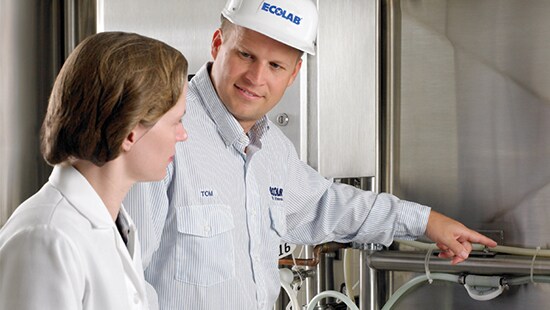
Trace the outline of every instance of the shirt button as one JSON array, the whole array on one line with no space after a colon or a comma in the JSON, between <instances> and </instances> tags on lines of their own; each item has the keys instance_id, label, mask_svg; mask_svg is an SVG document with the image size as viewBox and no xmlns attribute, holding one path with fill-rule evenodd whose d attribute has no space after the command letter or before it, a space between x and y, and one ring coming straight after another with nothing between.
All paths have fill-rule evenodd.
<instances>
[{"instance_id":1,"label":"shirt button","mask_svg":"<svg viewBox=\"0 0 550 310\"><path fill-rule=\"evenodd\" d=\"M211 227L209 225L205 225L204 228L205 232L210 232L211 231Z\"/></svg>"},{"instance_id":2,"label":"shirt button","mask_svg":"<svg viewBox=\"0 0 550 310\"><path fill-rule=\"evenodd\" d=\"M136 294L138 293L134 294L134 299L133 297L134 304L139 304L140 300L138 294Z\"/></svg>"}]
</instances>

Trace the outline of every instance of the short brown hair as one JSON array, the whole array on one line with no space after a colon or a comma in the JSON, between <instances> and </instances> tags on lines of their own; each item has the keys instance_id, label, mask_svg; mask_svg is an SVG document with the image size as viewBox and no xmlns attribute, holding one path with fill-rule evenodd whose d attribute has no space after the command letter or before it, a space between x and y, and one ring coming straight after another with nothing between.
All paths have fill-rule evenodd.
<instances>
[{"instance_id":1,"label":"short brown hair","mask_svg":"<svg viewBox=\"0 0 550 310\"><path fill-rule=\"evenodd\" d=\"M158 119L175 105L183 91L187 76L188 63L184 56L176 49L160 41L133 33L113 32L104 32L90 36L80 43L67 59L55 81L41 132L41 150L45 160L51 165L59 164L70 159L81 159L90 161L99 166L119 156L123 141L136 125L153 126Z\"/></svg>"},{"instance_id":2,"label":"short brown hair","mask_svg":"<svg viewBox=\"0 0 550 310\"><path fill-rule=\"evenodd\" d=\"M220 29L222 29L222 32L229 31L234 29L236 25L234 24L225 17L222 14L220 17L221 24L220 22Z\"/></svg>"}]
</instances>

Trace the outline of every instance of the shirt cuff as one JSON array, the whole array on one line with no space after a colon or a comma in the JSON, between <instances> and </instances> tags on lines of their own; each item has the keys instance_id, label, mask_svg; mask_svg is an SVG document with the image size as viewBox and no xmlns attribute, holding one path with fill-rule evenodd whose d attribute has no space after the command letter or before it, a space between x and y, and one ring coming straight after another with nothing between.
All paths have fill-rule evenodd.
<instances>
[{"instance_id":1,"label":"shirt cuff","mask_svg":"<svg viewBox=\"0 0 550 310\"><path fill-rule=\"evenodd\" d=\"M416 239L424 234L426 229L431 208L417 203L401 200L399 204L401 209L399 213L396 230L395 229L394 239L399 239L412 240Z\"/></svg>"}]
</instances>

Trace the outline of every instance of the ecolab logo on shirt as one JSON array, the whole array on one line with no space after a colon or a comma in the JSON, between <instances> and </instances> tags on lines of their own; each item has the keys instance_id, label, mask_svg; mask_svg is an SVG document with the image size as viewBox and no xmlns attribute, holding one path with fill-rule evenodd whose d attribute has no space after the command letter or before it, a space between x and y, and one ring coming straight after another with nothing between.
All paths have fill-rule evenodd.
<instances>
[{"instance_id":1,"label":"ecolab logo on shirt","mask_svg":"<svg viewBox=\"0 0 550 310\"><path fill-rule=\"evenodd\" d=\"M272 200L282 201L283 199L283 190L282 188L274 187L269 187L270 192L272 197Z\"/></svg>"},{"instance_id":2,"label":"ecolab logo on shirt","mask_svg":"<svg viewBox=\"0 0 550 310\"><path fill-rule=\"evenodd\" d=\"M294 24L299 25L301 21L302 18L290 12L289 12L285 9L270 4L266 2L265 1L262 5L261 9L274 15L279 16L294 23Z\"/></svg>"}]
</instances>

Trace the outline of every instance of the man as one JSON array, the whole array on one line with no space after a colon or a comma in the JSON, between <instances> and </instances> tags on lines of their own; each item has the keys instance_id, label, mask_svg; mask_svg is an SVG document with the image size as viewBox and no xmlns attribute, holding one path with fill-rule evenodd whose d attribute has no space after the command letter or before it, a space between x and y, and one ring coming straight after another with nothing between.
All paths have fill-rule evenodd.
<instances>
[{"instance_id":1,"label":"man","mask_svg":"<svg viewBox=\"0 0 550 310\"><path fill-rule=\"evenodd\" d=\"M425 234L443 249L442 255L457 263L467 258L472 242L495 246L495 242L428 208L387 194L377 194L330 182L299 160L292 144L265 116L279 101L300 70L302 52L313 53L317 23L317 10L310 0L234 1L229 0L223 12L222 25L213 35L211 47L213 62L203 66L189 84L186 123L190 135L186 143L178 145L176 156L164 182L142 184L133 188L125 203L136 222L143 245L143 259L146 279L157 291L161 309L271 309L278 295L280 288L277 262L278 246L281 240L297 244L318 244L330 241L345 242L354 241L390 244L395 237L412 239Z\"/></svg>"}]
</instances>

